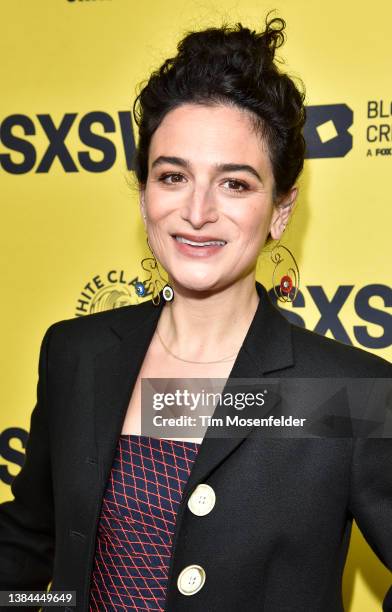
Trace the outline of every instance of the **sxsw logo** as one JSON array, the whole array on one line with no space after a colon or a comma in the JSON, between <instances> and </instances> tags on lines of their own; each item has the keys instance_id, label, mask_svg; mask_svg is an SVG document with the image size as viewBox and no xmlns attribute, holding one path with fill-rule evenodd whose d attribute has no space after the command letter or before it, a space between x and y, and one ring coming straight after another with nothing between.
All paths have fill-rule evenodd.
<instances>
[{"instance_id":1,"label":"sxsw logo","mask_svg":"<svg viewBox=\"0 0 392 612\"><path fill-rule=\"evenodd\" d=\"M82 115L75 112L68 112L56 118L47 113L30 116L25 114L13 114L4 118L0 125L0 169L11 174L47 173L51 170L53 163L60 164L66 173L76 173L82 171L98 173L110 170L120 155L128 170L132 170L132 164L135 142L131 115L130 111L120 111L113 113L94 111ZM353 112L347 105L343 104L307 106L307 119L304 132L307 147L306 158L344 157L352 147L352 135L347 131L353 121ZM76 136L76 145L71 146L67 140L71 135ZM114 133L119 136L122 146L114 143ZM97 152L102 156L98 162L96 157ZM42 141L45 147L42 151Z\"/></svg>"},{"instance_id":2,"label":"sxsw logo","mask_svg":"<svg viewBox=\"0 0 392 612\"><path fill-rule=\"evenodd\" d=\"M132 161L135 145L130 111L120 111L115 114L94 110L83 115L73 112L66 113L59 119L55 119L49 114L39 114L32 116L21 114L10 115L3 120L0 126L0 145L9 151L5 152L0 148L0 168L11 174L23 174L33 171L37 173L48 173L55 162L61 165L65 173L76 173L82 170L93 173L105 172L112 168L121 151L121 147L116 146L112 134L119 135L122 145L123 161L128 169L132 169ZM76 147L71 147L66 138L73 134L76 138ZM36 135L44 146L37 146ZM101 159L95 159L98 151Z\"/></svg>"},{"instance_id":3,"label":"sxsw logo","mask_svg":"<svg viewBox=\"0 0 392 612\"><path fill-rule=\"evenodd\" d=\"M307 106L307 118L304 130L304 135L306 142L306 158L330 158L343 157L352 149L352 136L348 130L353 122L353 111L345 104L334 104L330 105Z\"/></svg>"}]
</instances>

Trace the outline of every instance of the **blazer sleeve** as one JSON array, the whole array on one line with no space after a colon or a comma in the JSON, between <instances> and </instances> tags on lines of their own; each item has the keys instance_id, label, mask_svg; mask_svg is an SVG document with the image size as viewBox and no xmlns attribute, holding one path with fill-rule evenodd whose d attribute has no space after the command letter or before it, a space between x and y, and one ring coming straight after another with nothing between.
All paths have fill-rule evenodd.
<instances>
[{"instance_id":1,"label":"blazer sleeve","mask_svg":"<svg viewBox=\"0 0 392 612\"><path fill-rule=\"evenodd\" d=\"M39 360L39 374L37 388L37 401L30 418L30 429L23 466L12 482L11 489L14 499L0 504L0 590L46 590L52 578L52 570L54 555L54 509L49 445L47 389L48 349L53 328L57 324L53 324L46 332L41 344Z\"/></svg>"},{"instance_id":2,"label":"blazer sleeve","mask_svg":"<svg viewBox=\"0 0 392 612\"><path fill-rule=\"evenodd\" d=\"M392 571L392 438L353 438L353 447L351 481L350 510L360 530L373 551L388 569ZM392 612L392 585L384 596L382 612Z\"/></svg>"}]
</instances>

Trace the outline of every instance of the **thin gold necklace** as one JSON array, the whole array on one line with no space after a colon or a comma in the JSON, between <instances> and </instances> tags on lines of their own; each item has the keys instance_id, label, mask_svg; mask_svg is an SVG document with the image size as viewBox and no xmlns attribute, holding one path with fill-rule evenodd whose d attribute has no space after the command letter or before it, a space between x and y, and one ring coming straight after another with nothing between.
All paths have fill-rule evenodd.
<instances>
[{"instance_id":1,"label":"thin gold necklace","mask_svg":"<svg viewBox=\"0 0 392 612\"><path fill-rule=\"evenodd\" d=\"M165 350L172 356L176 359L184 362L196 364L209 364L220 363L225 361L229 361L234 358L236 357L237 353L235 353L229 356L219 360L213 361L196 361L185 359L182 358L177 355L176 355L167 347L159 333L158 329L156 329L157 334L160 341Z\"/></svg>"}]
</instances>

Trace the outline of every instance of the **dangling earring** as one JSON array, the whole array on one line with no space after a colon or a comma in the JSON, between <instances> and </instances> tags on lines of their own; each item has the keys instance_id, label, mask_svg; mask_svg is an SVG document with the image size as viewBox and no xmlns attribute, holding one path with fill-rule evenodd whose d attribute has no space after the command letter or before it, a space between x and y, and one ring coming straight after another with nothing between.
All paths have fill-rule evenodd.
<instances>
[{"instance_id":1,"label":"dangling earring","mask_svg":"<svg viewBox=\"0 0 392 612\"><path fill-rule=\"evenodd\" d=\"M153 305L158 306L160 303L160 291L162 291L163 298L166 302L174 300L174 292L172 288L161 275L159 269L155 256L150 246L147 235L146 239L148 247L153 257L142 258L141 265L145 271L149 272L149 276L145 280L136 282L135 285L135 290L138 296L142 297L152 293L152 301Z\"/></svg>"},{"instance_id":2,"label":"dangling earring","mask_svg":"<svg viewBox=\"0 0 392 612\"><path fill-rule=\"evenodd\" d=\"M298 266L293 254L287 247L278 244L271 250L271 260L275 265L272 276L272 284L274 292L278 300L282 302L293 302L297 296L300 280L300 275ZM276 283L277 271L278 268L285 260L280 250L284 250L291 259L291 264L287 266L285 274L281 276L279 284ZM280 272L283 271L281 267Z\"/></svg>"}]
</instances>

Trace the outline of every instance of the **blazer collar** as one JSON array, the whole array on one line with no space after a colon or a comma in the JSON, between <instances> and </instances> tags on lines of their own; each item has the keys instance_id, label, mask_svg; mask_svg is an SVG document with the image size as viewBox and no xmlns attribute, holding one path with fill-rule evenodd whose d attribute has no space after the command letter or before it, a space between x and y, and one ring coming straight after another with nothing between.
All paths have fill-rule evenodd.
<instances>
[{"instance_id":1,"label":"blazer collar","mask_svg":"<svg viewBox=\"0 0 392 612\"><path fill-rule=\"evenodd\" d=\"M99 460L101 483L103 487L107 481L129 402L135 382L164 306L163 296L158 307L147 302L135 307L127 307L118 309L111 327L117 338L115 343L94 357L95 433ZM291 334L291 325L286 319L271 303L266 289L256 281L256 287L260 300L253 319L229 376L229 378L257 378L269 373L290 367L294 364ZM207 478L209 473L249 435L253 427L243 427L242 438L217 438L209 437L209 428L206 432L184 492L185 500L195 485ZM218 404L214 416L223 416L225 408Z\"/></svg>"},{"instance_id":2,"label":"blazer collar","mask_svg":"<svg viewBox=\"0 0 392 612\"><path fill-rule=\"evenodd\" d=\"M291 325L287 320L272 303L264 286L256 280L255 286L260 299L256 312L246 335L239 355L230 376L241 369L241 359L246 357L252 360L254 368L258 370L259 374L280 370L294 365L291 331ZM147 338L149 343L156 329L165 302L161 294L159 306L154 306L150 300L136 307L132 306L128 307L130 318L120 318L112 323L111 329L120 340L130 339L134 342L143 344L143 340ZM245 376L250 376L247 369ZM237 378L243 374L236 374Z\"/></svg>"},{"instance_id":3,"label":"blazer collar","mask_svg":"<svg viewBox=\"0 0 392 612\"><path fill-rule=\"evenodd\" d=\"M244 340L243 347L245 351L259 368L260 373L264 374L286 368L294 365L293 348L292 344L291 325L288 321L271 302L268 294L264 286L260 283L256 281L256 287L260 300L254 317Z\"/></svg>"}]
</instances>

